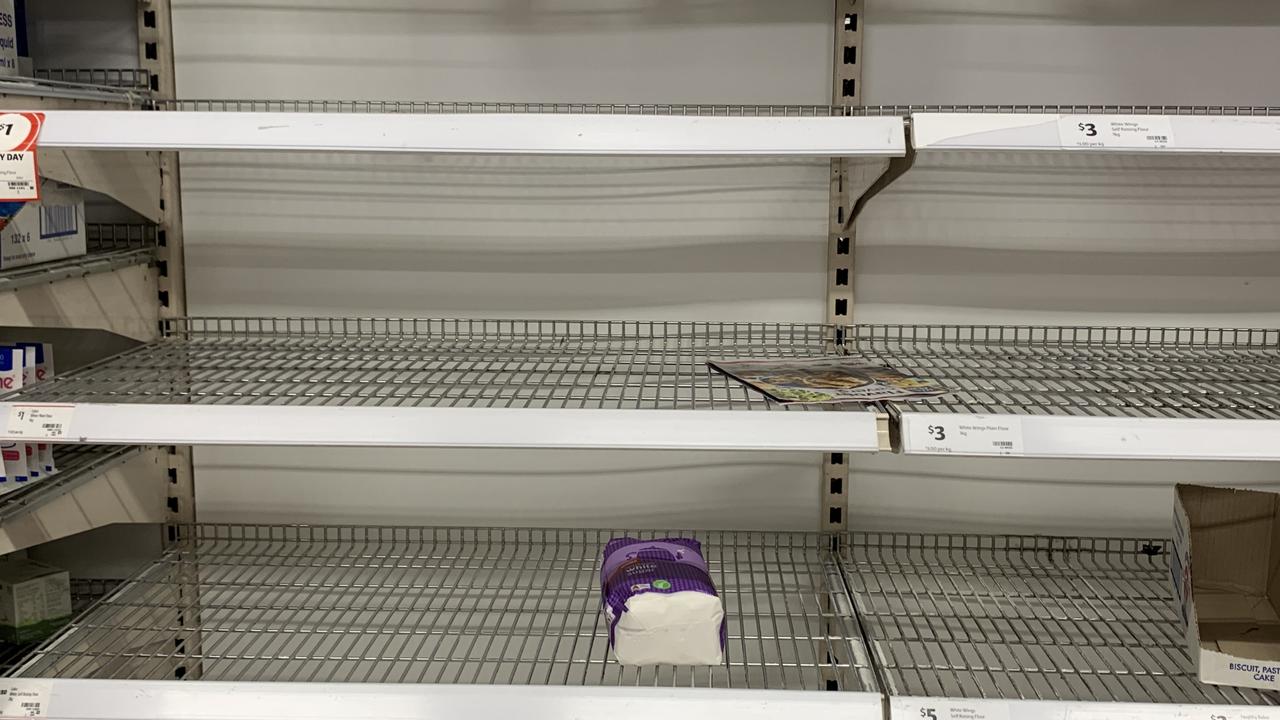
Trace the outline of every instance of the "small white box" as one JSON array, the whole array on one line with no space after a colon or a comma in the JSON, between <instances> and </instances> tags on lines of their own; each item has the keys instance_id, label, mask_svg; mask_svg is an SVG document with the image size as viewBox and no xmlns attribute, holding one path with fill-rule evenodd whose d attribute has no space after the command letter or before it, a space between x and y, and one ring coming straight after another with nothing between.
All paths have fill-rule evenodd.
<instances>
[{"instance_id":1,"label":"small white box","mask_svg":"<svg viewBox=\"0 0 1280 720\"><path fill-rule=\"evenodd\" d=\"M0 0L0 76L12 76L18 74L17 34L17 23L14 10L14 0Z\"/></svg>"},{"instance_id":2,"label":"small white box","mask_svg":"<svg viewBox=\"0 0 1280 720\"><path fill-rule=\"evenodd\" d=\"M86 251L86 234L84 222L84 196L80 189L41 178L41 201L27 202L0 230L0 270L8 269L84 255Z\"/></svg>"},{"instance_id":3,"label":"small white box","mask_svg":"<svg viewBox=\"0 0 1280 720\"><path fill-rule=\"evenodd\" d=\"M23 643L44 639L68 622L72 613L68 571L27 559L7 558L0 561L0 639L15 643Z\"/></svg>"}]
</instances>

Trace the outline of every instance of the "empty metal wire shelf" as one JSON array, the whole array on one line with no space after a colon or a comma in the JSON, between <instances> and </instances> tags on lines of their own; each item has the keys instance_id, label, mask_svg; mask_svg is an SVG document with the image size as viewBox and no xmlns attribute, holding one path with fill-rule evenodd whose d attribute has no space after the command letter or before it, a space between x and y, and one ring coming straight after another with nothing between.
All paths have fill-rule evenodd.
<instances>
[{"instance_id":1,"label":"empty metal wire shelf","mask_svg":"<svg viewBox=\"0 0 1280 720\"><path fill-rule=\"evenodd\" d=\"M1276 694L1199 683L1192 670L1170 592L1164 541L1003 536L882 534L852 533L840 558L876 663L883 669L886 690L893 695L977 698L1258 705L1280 703Z\"/></svg>"},{"instance_id":2,"label":"empty metal wire shelf","mask_svg":"<svg viewBox=\"0 0 1280 720\"><path fill-rule=\"evenodd\" d=\"M860 326L849 332L849 353L938 380L952 390L947 395L891 405L895 410L915 412L1221 419L1280 419L1280 330L1239 329L953 326Z\"/></svg>"},{"instance_id":3,"label":"empty metal wire shelf","mask_svg":"<svg viewBox=\"0 0 1280 720\"><path fill-rule=\"evenodd\" d=\"M959 326L855 326L743 323L295 318L186 318L167 321L168 338L9 397L23 401L328 406L664 409L813 409L820 406L780 405L707 367L706 359L815 357L845 354L943 382L948 395L871 406L895 412L976 413L1055 416L1280 420L1280 330L1240 329Z\"/></svg>"},{"instance_id":4,"label":"empty metal wire shelf","mask_svg":"<svg viewBox=\"0 0 1280 720\"><path fill-rule=\"evenodd\" d=\"M311 405L669 409L774 409L782 406L705 366L707 358L823 356L838 352L827 326L743 323L433 320L288 319L207 318L170 321L168 338L22 393L22 399L84 402Z\"/></svg>"},{"instance_id":5,"label":"empty metal wire shelf","mask_svg":"<svg viewBox=\"0 0 1280 720\"><path fill-rule=\"evenodd\" d=\"M607 625L601 618L598 572L603 545L620 531L201 525L188 529L188 542L139 574L42 647L16 672L19 676L135 679L198 678L211 680L701 686L712 687L876 690L835 560L819 535L736 532L687 532L701 540L729 619L726 664L718 667L622 667L608 658Z\"/></svg>"}]
</instances>

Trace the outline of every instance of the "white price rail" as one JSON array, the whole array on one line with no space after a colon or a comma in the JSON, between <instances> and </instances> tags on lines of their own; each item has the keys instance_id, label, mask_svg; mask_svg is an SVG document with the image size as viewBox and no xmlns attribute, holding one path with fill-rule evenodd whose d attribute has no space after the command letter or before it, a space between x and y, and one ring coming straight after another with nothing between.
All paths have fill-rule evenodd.
<instances>
[{"instance_id":1,"label":"white price rail","mask_svg":"<svg viewBox=\"0 0 1280 720\"><path fill-rule=\"evenodd\" d=\"M3 437L11 439L46 438L105 444L133 444L310 445L400 447L531 447L754 450L879 451L879 414L868 411L824 412L498 408L208 405L83 403L70 405L0 404L10 421Z\"/></svg>"},{"instance_id":2,"label":"white price rail","mask_svg":"<svg viewBox=\"0 0 1280 720\"><path fill-rule=\"evenodd\" d=\"M455 720L462 717L492 718L505 717L550 720L560 718L610 718L614 720L763 720L828 717L846 720L883 720L882 697L876 692L807 692L791 690L741 690L701 688L537 687L430 684L215 682L56 680L53 685L52 711L45 716L53 720L265 720L312 720L316 718L345 718L349 720Z\"/></svg>"},{"instance_id":3,"label":"white price rail","mask_svg":"<svg viewBox=\"0 0 1280 720\"><path fill-rule=\"evenodd\" d=\"M1280 154L1280 117L1239 116L1079 114L919 113L911 116L912 143L918 151L977 150L1012 150L1106 152L1214 153L1256 155Z\"/></svg>"},{"instance_id":4,"label":"white price rail","mask_svg":"<svg viewBox=\"0 0 1280 720\"><path fill-rule=\"evenodd\" d=\"M40 142L43 147L157 150L267 150L592 155L835 156L904 156L905 136L901 117L760 117L556 114L457 114L129 111L47 111Z\"/></svg>"},{"instance_id":5,"label":"white price rail","mask_svg":"<svg viewBox=\"0 0 1280 720\"><path fill-rule=\"evenodd\" d=\"M1280 720L1280 708L1270 707L1100 702L1081 702L984 699L897 697L890 702L890 720L996 720Z\"/></svg>"},{"instance_id":6,"label":"white price rail","mask_svg":"<svg viewBox=\"0 0 1280 720\"><path fill-rule=\"evenodd\" d=\"M905 454L1087 458L1244 460L1280 460L1280 420L1254 420L976 414L911 412L905 407L900 416L901 450Z\"/></svg>"}]
</instances>

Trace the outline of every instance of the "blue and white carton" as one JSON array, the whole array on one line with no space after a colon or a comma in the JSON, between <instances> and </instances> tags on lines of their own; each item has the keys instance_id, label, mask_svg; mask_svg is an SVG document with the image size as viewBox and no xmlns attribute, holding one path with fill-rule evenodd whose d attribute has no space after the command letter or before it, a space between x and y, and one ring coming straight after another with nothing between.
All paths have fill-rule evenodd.
<instances>
[{"instance_id":1,"label":"blue and white carton","mask_svg":"<svg viewBox=\"0 0 1280 720\"><path fill-rule=\"evenodd\" d=\"M40 179L41 200L21 204L7 221L0 224L0 270L4 270L83 255L87 250L83 192L78 188L46 179Z\"/></svg>"},{"instance_id":2,"label":"blue and white carton","mask_svg":"<svg viewBox=\"0 0 1280 720\"><path fill-rule=\"evenodd\" d=\"M1183 624L1189 654L1201 682L1280 691L1280 494L1257 491L1181 484L1175 488L1174 538L1170 570L1177 611Z\"/></svg>"}]
</instances>

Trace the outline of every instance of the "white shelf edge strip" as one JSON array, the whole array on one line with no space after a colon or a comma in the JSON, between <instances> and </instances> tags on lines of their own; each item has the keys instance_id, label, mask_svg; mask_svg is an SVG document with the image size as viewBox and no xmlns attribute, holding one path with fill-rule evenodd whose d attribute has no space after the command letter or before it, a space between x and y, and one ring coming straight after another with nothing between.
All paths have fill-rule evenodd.
<instances>
[{"instance_id":1,"label":"white shelf edge strip","mask_svg":"<svg viewBox=\"0 0 1280 720\"><path fill-rule=\"evenodd\" d=\"M604 155L904 156L905 136L901 117L739 117L519 114L367 114L256 112L106 111L50 111L38 140L42 147L163 150L272 150Z\"/></svg>"},{"instance_id":2,"label":"white shelf edge strip","mask_svg":"<svg viewBox=\"0 0 1280 720\"><path fill-rule=\"evenodd\" d=\"M889 720L927 720L935 717L939 720L1220 720L1263 720L1280 719L1280 708L1259 706L1224 706L1212 705L1016 700L908 697L893 697L890 702Z\"/></svg>"},{"instance_id":3,"label":"white shelf edge strip","mask_svg":"<svg viewBox=\"0 0 1280 720\"><path fill-rule=\"evenodd\" d=\"M938 413L906 412L901 415L902 452L909 454L1041 457L1068 457L1160 459L1280 460L1280 420L1156 418Z\"/></svg>"},{"instance_id":4,"label":"white shelf edge strip","mask_svg":"<svg viewBox=\"0 0 1280 720\"><path fill-rule=\"evenodd\" d=\"M911 115L912 142L917 151L974 150L1059 150L1117 152L1280 154L1280 117L1242 116L1122 115L1105 114L1085 115L948 113L921 113Z\"/></svg>"},{"instance_id":5,"label":"white shelf edge strip","mask_svg":"<svg viewBox=\"0 0 1280 720\"><path fill-rule=\"evenodd\" d=\"M879 693L681 688L468 686L454 685L215 682L9 679L2 681L5 689L18 689L20 698L43 698L45 719L54 720L311 720L322 716L355 720L456 720L460 718L519 718L523 720L564 720L568 718L609 718L613 720L767 720L826 717L854 720L882 720L882 699Z\"/></svg>"},{"instance_id":6,"label":"white shelf edge strip","mask_svg":"<svg viewBox=\"0 0 1280 720\"><path fill-rule=\"evenodd\" d=\"M320 406L0 403L0 417L8 418L4 436L9 439L45 437L15 434L14 406L51 409L66 438L77 442L116 444L332 445L339 446L630 448L672 449L878 451L877 412L662 410Z\"/></svg>"}]
</instances>

